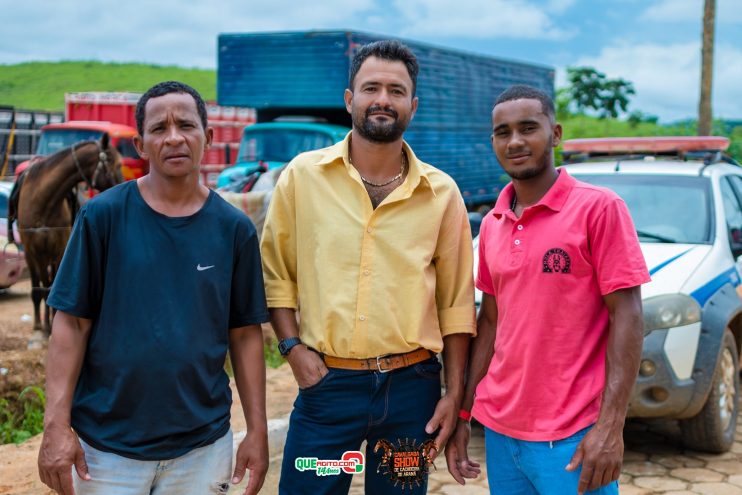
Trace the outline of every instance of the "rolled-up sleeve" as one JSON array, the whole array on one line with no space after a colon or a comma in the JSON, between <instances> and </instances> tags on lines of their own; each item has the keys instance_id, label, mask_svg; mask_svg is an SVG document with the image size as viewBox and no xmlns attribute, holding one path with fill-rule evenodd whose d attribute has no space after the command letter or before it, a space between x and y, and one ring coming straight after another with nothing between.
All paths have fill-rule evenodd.
<instances>
[{"instance_id":1,"label":"rolled-up sleeve","mask_svg":"<svg viewBox=\"0 0 742 495\"><path fill-rule=\"evenodd\" d=\"M451 198L441 226L437 251L434 259L436 272L436 299L441 336L459 333L476 334L473 275L473 250L471 232L466 209L456 188L456 193Z\"/></svg>"},{"instance_id":2,"label":"rolled-up sleeve","mask_svg":"<svg viewBox=\"0 0 742 495\"><path fill-rule=\"evenodd\" d=\"M280 176L271 200L266 217L261 240L261 251L267 304L269 308L298 308L297 267L295 194L293 173L290 164Z\"/></svg>"}]
</instances>

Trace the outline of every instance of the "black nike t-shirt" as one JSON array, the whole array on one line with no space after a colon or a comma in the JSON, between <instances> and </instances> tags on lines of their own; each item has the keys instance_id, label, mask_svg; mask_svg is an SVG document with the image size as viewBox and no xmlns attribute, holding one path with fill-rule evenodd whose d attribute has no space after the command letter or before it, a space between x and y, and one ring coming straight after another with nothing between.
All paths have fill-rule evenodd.
<instances>
[{"instance_id":1,"label":"black nike t-shirt","mask_svg":"<svg viewBox=\"0 0 742 495\"><path fill-rule=\"evenodd\" d=\"M187 217L169 217L152 210L143 199L134 180L115 187L92 199L80 210L48 301L50 306L75 316L90 319L93 323L81 373L73 396L72 425L82 439L97 449L140 460L172 459L219 439L229 429L231 397L229 381L223 367L229 343L229 329L268 321L257 234L251 220L212 191L200 211Z\"/></svg>"}]
</instances>

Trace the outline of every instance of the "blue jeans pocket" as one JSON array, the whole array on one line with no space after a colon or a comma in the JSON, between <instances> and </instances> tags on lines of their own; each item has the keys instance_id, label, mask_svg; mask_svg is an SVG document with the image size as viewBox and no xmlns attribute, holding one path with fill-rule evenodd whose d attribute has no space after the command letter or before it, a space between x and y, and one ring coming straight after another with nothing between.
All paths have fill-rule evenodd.
<instances>
[{"instance_id":1,"label":"blue jeans pocket","mask_svg":"<svg viewBox=\"0 0 742 495\"><path fill-rule=\"evenodd\" d=\"M419 375L424 378L434 380L440 380L440 376L442 368L441 364L436 358L432 358L423 362L413 365L414 371Z\"/></svg>"},{"instance_id":2,"label":"blue jeans pocket","mask_svg":"<svg viewBox=\"0 0 742 495\"><path fill-rule=\"evenodd\" d=\"M332 368L328 368L328 373L323 376L318 382L308 387L304 388L299 388L299 392L310 392L315 391L323 387L330 379L333 372Z\"/></svg>"}]
</instances>

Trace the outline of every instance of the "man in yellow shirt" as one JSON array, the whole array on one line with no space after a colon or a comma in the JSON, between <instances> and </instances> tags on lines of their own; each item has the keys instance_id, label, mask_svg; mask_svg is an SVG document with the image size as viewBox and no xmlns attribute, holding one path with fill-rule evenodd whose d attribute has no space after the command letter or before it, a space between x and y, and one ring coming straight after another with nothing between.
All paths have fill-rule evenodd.
<instances>
[{"instance_id":1,"label":"man in yellow shirt","mask_svg":"<svg viewBox=\"0 0 742 495\"><path fill-rule=\"evenodd\" d=\"M266 220L261 243L268 305L281 352L286 356L300 389L291 417L278 492L282 494L347 494L352 474L365 469L366 494L427 492L427 460L435 458L454 428L463 389L463 374L474 321L471 236L467 213L457 186L448 175L417 159L402 137L419 104L415 94L418 65L413 52L397 41L382 41L363 46L354 57L344 98L354 126L345 140L331 147L299 155L289 165L278 182ZM440 365L435 355L442 351L445 368L446 393L441 397ZM367 440L365 456L357 450ZM297 326L296 309L301 309L301 322Z\"/></svg>"}]
</instances>

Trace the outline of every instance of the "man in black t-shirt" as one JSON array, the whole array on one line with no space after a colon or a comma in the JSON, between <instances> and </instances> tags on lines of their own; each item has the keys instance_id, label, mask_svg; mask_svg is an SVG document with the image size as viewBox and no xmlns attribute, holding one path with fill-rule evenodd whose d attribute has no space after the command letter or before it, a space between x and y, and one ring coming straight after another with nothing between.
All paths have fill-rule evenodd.
<instances>
[{"instance_id":1,"label":"man in black t-shirt","mask_svg":"<svg viewBox=\"0 0 742 495\"><path fill-rule=\"evenodd\" d=\"M205 149L211 145L213 130L207 127L205 105L198 92L183 83L164 82L148 90L137 104L137 150L150 164L150 174L100 194L81 209L48 302L58 311L53 322L47 361L47 405L44 436L39 455L40 476L43 482L61 494L136 494L181 494L227 493L230 481L239 482L249 468L251 473L246 493L258 493L268 466L265 376L261 323L268 320L256 230L248 218L198 182L199 166ZM232 472L232 437L230 427L231 393L223 362L229 349L249 432L237 451L236 466Z\"/></svg>"}]
</instances>

